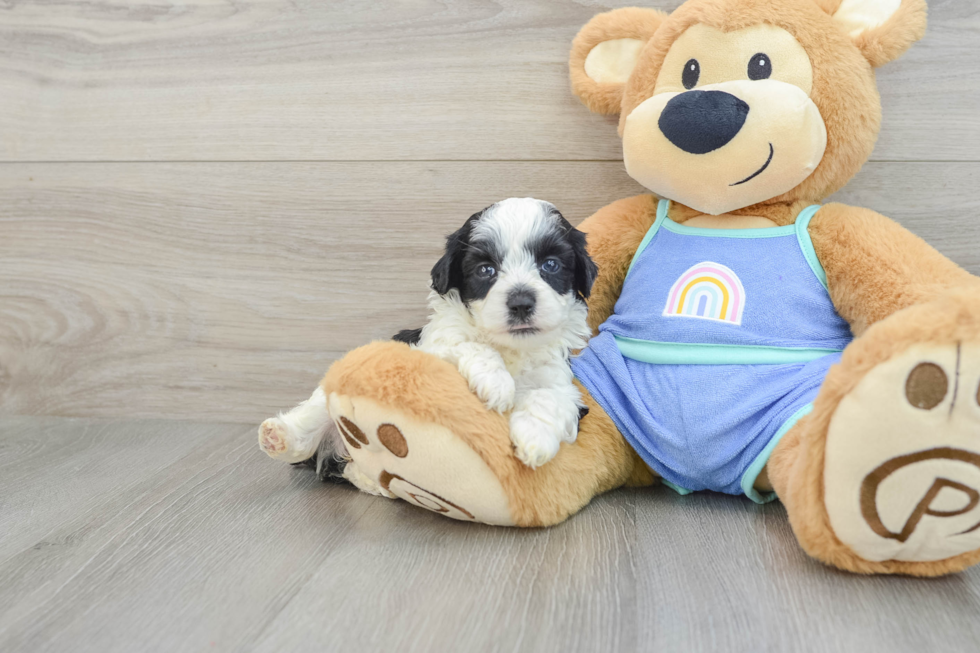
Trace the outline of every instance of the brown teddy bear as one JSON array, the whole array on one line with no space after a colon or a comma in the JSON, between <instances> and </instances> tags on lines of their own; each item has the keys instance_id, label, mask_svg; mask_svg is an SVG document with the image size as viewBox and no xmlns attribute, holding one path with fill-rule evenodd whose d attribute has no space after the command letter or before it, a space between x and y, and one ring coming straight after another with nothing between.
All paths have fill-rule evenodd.
<instances>
[{"instance_id":1,"label":"brown teddy bear","mask_svg":"<svg viewBox=\"0 0 980 653\"><path fill-rule=\"evenodd\" d=\"M513 456L505 416L486 410L452 365L396 342L374 343L354 351L332 366L321 385L348 444L347 477L361 487L460 519L521 526L546 526L564 520L602 492L625 485L664 484L680 492L713 489L763 501L779 496L803 549L831 565L862 573L940 574L964 569L980 558L980 282L905 229L871 210L819 202L842 187L862 166L873 149L881 118L874 69L898 57L925 32L924 0L689 0L669 15L650 9L622 9L595 16L575 38L570 60L573 90L592 111L618 115L628 174L656 194L615 201L581 224L600 271L588 305L595 336L572 364L588 409L575 444L563 444L554 460L532 471Z\"/></svg>"}]
</instances>

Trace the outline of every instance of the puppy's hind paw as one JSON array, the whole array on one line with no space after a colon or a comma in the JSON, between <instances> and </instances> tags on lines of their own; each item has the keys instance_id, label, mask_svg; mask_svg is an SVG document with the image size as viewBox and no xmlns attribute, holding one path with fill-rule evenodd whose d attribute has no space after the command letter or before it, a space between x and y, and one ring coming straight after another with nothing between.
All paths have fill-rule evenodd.
<instances>
[{"instance_id":1,"label":"puppy's hind paw","mask_svg":"<svg viewBox=\"0 0 980 653\"><path fill-rule=\"evenodd\" d=\"M258 433L258 440L260 448L268 455L274 458L286 452L288 448L288 433L285 423L277 417L266 419L260 426Z\"/></svg>"}]
</instances>

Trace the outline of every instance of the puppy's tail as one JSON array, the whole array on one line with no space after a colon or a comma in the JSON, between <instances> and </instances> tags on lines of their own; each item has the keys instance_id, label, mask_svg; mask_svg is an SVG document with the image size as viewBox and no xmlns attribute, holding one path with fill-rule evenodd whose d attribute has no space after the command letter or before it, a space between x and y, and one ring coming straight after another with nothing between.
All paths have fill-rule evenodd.
<instances>
[{"instance_id":1,"label":"puppy's tail","mask_svg":"<svg viewBox=\"0 0 980 653\"><path fill-rule=\"evenodd\" d=\"M406 330L400 331L392 337L393 340L411 345L416 345L421 341L422 328Z\"/></svg>"}]
</instances>

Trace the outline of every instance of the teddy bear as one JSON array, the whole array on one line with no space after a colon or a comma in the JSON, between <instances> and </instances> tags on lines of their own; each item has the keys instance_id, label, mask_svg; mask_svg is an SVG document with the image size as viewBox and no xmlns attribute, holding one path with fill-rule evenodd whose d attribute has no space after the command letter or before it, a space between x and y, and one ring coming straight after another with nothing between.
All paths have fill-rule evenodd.
<instances>
[{"instance_id":1,"label":"teddy bear","mask_svg":"<svg viewBox=\"0 0 980 653\"><path fill-rule=\"evenodd\" d=\"M572 90L593 113L618 114L626 172L651 192L606 206L580 224L599 271L588 305L593 338L571 362L588 414L580 421L578 439L537 470L526 467L514 456L504 415L487 410L451 364L397 342L376 342L355 350L333 364L320 385L348 448L344 476L364 491L402 500L455 519L524 527L556 525L581 509L596 495L623 486L661 485L681 493L705 490L745 495L749 501L781 500L798 541L808 555L851 572L932 576L961 570L980 560L980 282L892 220L867 209L822 201L846 184L870 156L879 130L881 111L874 70L895 59L925 33L925 0L688 0L669 15L653 9L625 8L597 15L576 35L569 58Z\"/></svg>"}]
</instances>

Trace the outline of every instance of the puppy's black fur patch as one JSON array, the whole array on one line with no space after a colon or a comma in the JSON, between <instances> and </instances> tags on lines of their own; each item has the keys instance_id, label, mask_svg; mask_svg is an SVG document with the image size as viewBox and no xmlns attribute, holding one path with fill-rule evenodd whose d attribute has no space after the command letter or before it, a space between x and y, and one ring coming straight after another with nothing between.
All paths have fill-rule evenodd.
<instances>
[{"instance_id":1,"label":"puppy's black fur patch","mask_svg":"<svg viewBox=\"0 0 980 653\"><path fill-rule=\"evenodd\" d=\"M461 228L447 237L444 254L436 263L431 271L432 287L438 294L445 295L452 289L460 290L461 296L465 280L463 268L463 260L470 245L470 237L473 225L480 219L486 209L470 216Z\"/></svg>"},{"instance_id":2,"label":"puppy's black fur patch","mask_svg":"<svg viewBox=\"0 0 980 653\"><path fill-rule=\"evenodd\" d=\"M599 269L589 255L587 251L585 234L573 227L559 211L553 210L552 215L559 228L528 245L540 266L549 258L554 258L561 262L561 268L555 273L549 273L542 269L540 273L543 280L547 283L558 293L564 295L573 290L578 299L584 300L588 298Z\"/></svg>"},{"instance_id":3,"label":"puppy's black fur patch","mask_svg":"<svg viewBox=\"0 0 980 653\"><path fill-rule=\"evenodd\" d=\"M574 260L574 273L573 288L580 299L584 300L589 298L591 290L598 273L598 267L588 254L586 234L573 227L561 214L556 211L561 226L566 230L566 240L571 247Z\"/></svg>"},{"instance_id":4,"label":"puppy's black fur patch","mask_svg":"<svg viewBox=\"0 0 980 653\"><path fill-rule=\"evenodd\" d=\"M421 338L422 328L417 329L405 330L400 331L391 338L395 341L402 342L411 345L417 345Z\"/></svg>"},{"instance_id":5,"label":"puppy's black fur patch","mask_svg":"<svg viewBox=\"0 0 980 653\"><path fill-rule=\"evenodd\" d=\"M497 277L481 278L477 273L478 269L485 264L499 269L503 253L497 252L493 242L483 241L473 241L472 234L474 225L483 218L486 209L471 215L460 229L448 236L444 254L432 269L432 288L442 296L454 289L458 292L462 301L466 303L486 297Z\"/></svg>"},{"instance_id":6,"label":"puppy's black fur patch","mask_svg":"<svg viewBox=\"0 0 980 653\"><path fill-rule=\"evenodd\" d=\"M335 484L347 484L350 482L342 475L347 464L346 460L335 456L331 456L318 471L318 479L323 482L327 482Z\"/></svg>"},{"instance_id":7,"label":"puppy's black fur patch","mask_svg":"<svg viewBox=\"0 0 980 653\"><path fill-rule=\"evenodd\" d=\"M319 470L318 475L318 480L335 484L343 484L350 483L343 476L343 472L346 465L346 461L342 459L331 456ZM317 471L318 456L315 454L310 458L301 462L291 464L292 467L297 467L308 468Z\"/></svg>"},{"instance_id":8,"label":"puppy's black fur patch","mask_svg":"<svg viewBox=\"0 0 980 653\"><path fill-rule=\"evenodd\" d=\"M499 269L503 256L494 243L483 240L476 241L472 239L473 226L484 217L486 209L470 216L461 228L447 237L445 252L432 269L432 288L442 296L454 289L459 292L461 300L465 303L486 297L496 278L482 278L476 273L483 265L491 265ZM540 272L542 279L558 293L564 295L573 290L577 298L583 301L588 298L599 269L588 254L586 235L572 226L559 211L553 210L551 215L555 220L555 229L532 242L525 244L540 266L549 258L560 260L561 268L554 273Z\"/></svg>"},{"instance_id":9,"label":"puppy's black fur patch","mask_svg":"<svg viewBox=\"0 0 980 653\"><path fill-rule=\"evenodd\" d=\"M583 232L576 230L569 236L574 238L573 248L576 258L576 267L574 288L579 298L584 301L589 298L592 287L598 275L598 268L587 252L587 241L586 236Z\"/></svg>"}]
</instances>

